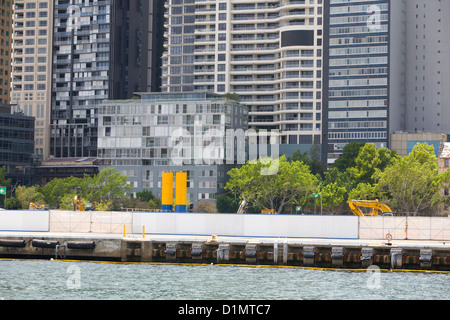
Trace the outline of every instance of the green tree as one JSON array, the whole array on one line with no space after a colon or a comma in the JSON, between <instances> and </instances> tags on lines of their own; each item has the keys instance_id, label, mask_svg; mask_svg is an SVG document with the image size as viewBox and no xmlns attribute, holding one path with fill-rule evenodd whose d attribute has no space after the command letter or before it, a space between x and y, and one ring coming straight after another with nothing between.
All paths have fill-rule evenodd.
<instances>
[{"instance_id":1,"label":"green tree","mask_svg":"<svg viewBox=\"0 0 450 320\"><path fill-rule=\"evenodd\" d=\"M74 177L68 177L62 179L58 178L54 179L45 185L44 187L40 188L40 192L44 195L44 198L47 204L51 207L59 207L64 196L66 198L68 194L72 195L72 200L77 191L83 190L82 183L83 179Z\"/></svg>"},{"instance_id":2,"label":"green tree","mask_svg":"<svg viewBox=\"0 0 450 320\"><path fill-rule=\"evenodd\" d=\"M378 197L375 188L376 181L374 179L375 173L384 171L386 167L392 164L394 160L399 158L397 153L386 148L376 148L374 144L365 144L353 142L344 148L344 152L342 156L329 171L325 173L323 183L324 187L328 185L336 183L337 186L342 187L347 191L340 190L342 198L340 196L333 200L333 207L338 208L336 201L342 200L341 207L347 207L347 202L350 198L358 200L363 199L371 200ZM335 186L330 187L332 190Z\"/></svg>"},{"instance_id":3,"label":"green tree","mask_svg":"<svg viewBox=\"0 0 450 320\"><path fill-rule=\"evenodd\" d=\"M376 186L368 183L359 183L357 187L352 189L349 193L348 199L355 200L374 200L380 197L378 195Z\"/></svg>"},{"instance_id":4,"label":"green tree","mask_svg":"<svg viewBox=\"0 0 450 320\"><path fill-rule=\"evenodd\" d=\"M72 211L73 211L74 207L74 198L76 194L75 192L69 192L71 193L67 193L60 198L62 199L59 199L59 209L63 210ZM85 205L86 201L85 200L81 198L81 200Z\"/></svg>"},{"instance_id":5,"label":"green tree","mask_svg":"<svg viewBox=\"0 0 450 320\"><path fill-rule=\"evenodd\" d=\"M7 191L11 191L11 179L6 178L7 173L7 169L6 166L2 166L4 167L0 167L0 186L4 186L7 187Z\"/></svg>"},{"instance_id":6,"label":"green tree","mask_svg":"<svg viewBox=\"0 0 450 320\"><path fill-rule=\"evenodd\" d=\"M127 176L123 175L114 168L109 167L102 170L92 178L84 178L90 181L86 189L88 190L83 190L83 193L87 191L88 198L93 202L98 202L103 200L107 200L126 199L131 192L132 188L130 184L127 181Z\"/></svg>"},{"instance_id":7,"label":"green tree","mask_svg":"<svg viewBox=\"0 0 450 320\"><path fill-rule=\"evenodd\" d=\"M316 206L320 206L322 200L322 209L330 214L337 214L342 213L345 204L345 200L347 195L347 191L344 187L340 186L336 183L331 183L324 186L319 190L322 195L322 199L319 197L316 198Z\"/></svg>"},{"instance_id":8,"label":"green tree","mask_svg":"<svg viewBox=\"0 0 450 320\"><path fill-rule=\"evenodd\" d=\"M68 197L74 197L76 193L82 201L97 204L112 202L122 199L128 198L132 188L127 182L127 177L123 175L114 168L105 168L93 177L86 175L83 178L69 177L62 179L55 178L40 189L47 204L52 207L60 207L63 197L66 204Z\"/></svg>"},{"instance_id":9,"label":"green tree","mask_svg":"<svg viewBox=\"0 0 450 320\"><path fill-rule=\"evenodd\" d=\"M103 200L99 202L94 204L97 211L110 211L112 208L112 201L110 200Z\"/></svg>"},{"instance_id":10,"label":"green tree","mask_svg":"<svg viewBox=\"0 0 450 320\"><path fill-rule=\"evenodd\" d=\"M155 198L148 201L148 209L155 210L157 210L162 208L161 199L157 197L155 197Z\"/></svg>"},{"instance_id":11,"label":"green tree","mask_svg":"<svg viewBox=\"0 0 450 320\"><path fill-rule=\"evenodd\" d=\"M221 194L223 195L219 195L216 199L216 206L219 213L235 213L239 210L240 202L239 198L229 194Z\"/></svg>"},{"instance_id":12,"label":"green tree","mask_svg":"<svg viewBox=\"0 0 450 320\"><path fill-rule=\"evenodd\" d=\"M358 156L361 148L364 147L365 143L358 142L352 141L343 148L343 152L341 156L335 161L334 166L336 168L340 171L344 172L347 168L356 167L356 159Z\"/></svg>"},{"instance_id":13,"label":"green tree","mask_svg":"<svg viewBox=\"0 0 450 320\"><path fill-rule=\"evenodd\" d=\"M292 156L287 158L289 162L296 161L300 161L309 166L311 171L314 175L318 174L323 177L325 170L326 172L326 167L321 160L320 151L320 145L313 145L308 152L302 153L300 149L295 152Z\"/></svg>"},{"instance_id":14,"label":"green tree","mask_svg":"<svg viewBox=\"0 0 450 320\"><path fill-rule=\"evenodd\" d=\"M396 159L399 158L397 153L386 148L378 148L373 144L365 144L360 150L355 160L355 167L357 170L357 183L367 183L372 184L374 183L373 176L377 171L382 171L388 166Z\"/></svg>"},{"instance_id":15,"label":"green tree","mask_svg":"<svg viewBox=\"0 0 450 320\"><path fill-rule=\"evenodd\" d=\"M324 178L322 185L326 185L330 184L335 183L340 186L342 186L347 190L351 190L358 185L358 171L355 167L348 168L344 171L340 171L337 167L332 167L325 173Z\"/></svg>"},{"instance_id":16,"label":"green tree","mask_svg":"<svg viewBox=\"0 0 450 320\"><path fill-rule=\"evenodd\" d=\"M28 188L24 186L18 186L15 191L16 195L17 198L21 205L22 209L28 209L29 207L30 202L36 203L40 202L44 200L44 198L43 194L38 191L39 187L37 186L28 187Z\"/></svg>"},{"instance_id":17,"label":"green tree","mask_svg":"<svg viewBox=\"0 0 450 320\"><path fill-rule=\"evenodd\" d=\"M376 187L381 196L383 201L389 204L393 210L402 213L415 215L422 214L430 214L434 206L444 200L440 194L444 183L450 180L450 170L439 174L438 163L434 151L434 147L425 143L416 145L410 154L404 157L395 159L394 162L383 171L379 171L375 175L378 182Z\"/></svg>"},{"instance_id":18,"label":"green tree","mask_svg":"<svg viewBox=\"0 0 450 320\"><path fill-rule=\"evenodd\" d=\"M151 190L144 190L140 192L138 192L136 193L136 197L140 200L145 202L149 202L151 200L155 198Z\"/></svg>"},{"instance_id":19,"label":"green tree","mask_svg":"<svg viewBox=\"0 0 450 320\"><path fill-rule=\"evenodd\" d=\"M248 162L240 168L234 168L227 173L230 177L226 185L226 189L238 194L251 205L264 209L273 209L275 212L282 213L285 206L305 203L316 189L318 184L318 180L310 171L309 167L302 162L298 161L288 162L283 154L279 159L264 158L253 162ZM270 173L267 171L276 168Z\"/></svg>"},{"instance_id":20,"label":"green tree","mask_svg":"<svg viewBox=\"0 0 450 320\"><path fill-rule=\"evenodd\" d=\"M3 203L4 200L5 208L6 209L16 209L20 207L21 206L18 200L14 195L12 191L13 186L11 185L12 183L12 179L8 179L7 176L7 170L6 166L2 166L4 167L0 167L0 186L2 186L6 187L6 195L0 197L1 198L0 203Z\"/></svg>"}]
</instances>

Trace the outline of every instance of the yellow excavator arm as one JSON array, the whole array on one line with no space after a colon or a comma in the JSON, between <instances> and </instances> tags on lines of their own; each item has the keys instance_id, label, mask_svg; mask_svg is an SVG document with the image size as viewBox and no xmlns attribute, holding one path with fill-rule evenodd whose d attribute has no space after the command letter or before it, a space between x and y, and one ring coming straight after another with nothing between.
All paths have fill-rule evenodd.
<instances>
[{"instance_id":1,"label":"yellow excavator arm","mask_svg":"<svg viewBox=\"0 0 450 320\"><path fill-rule=\"evenodd\" d=\"M352 211L355 215L362 216L370 216L389 215L393 215L392 211L387 205L380 203L377 198L377 200L349 200L349 206ZM369 208L368 212L364 213L361 209L362 208Z\"/></svg>"},{"instance_id":2,"label":"yellow excavator arm","mask_svg":"<svg viewBox=\"0 0 450 320\"><path fill-rule=\"evenodd\" d=\"M38 206L32 202L30 202L29 205L29 210L38 210Z\"/></svg>"}]
</instances>

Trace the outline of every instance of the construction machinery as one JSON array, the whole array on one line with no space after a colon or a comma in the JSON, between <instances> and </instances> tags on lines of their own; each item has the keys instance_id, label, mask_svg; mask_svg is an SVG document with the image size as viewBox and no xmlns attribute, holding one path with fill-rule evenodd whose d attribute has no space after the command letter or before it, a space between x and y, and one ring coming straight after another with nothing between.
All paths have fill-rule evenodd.
<instances>
[{"instance_id":1,"label":"construction machinery","mask_svg":"<svg viewBox=\"0 0 450 320\"><path fill-rule=\"evenodd\" d=\"M349 206L354 214L360 216L380 216L378 215L387 216L392 216L393 214L391 209L387 205L380 203L378 199L376 200L349 200Z\"/></svg>"},{"instance_id":2,"label":"construction machinery","mask_svg":"<svg viewBox=\"0 0 450 320\"><path fill-rule=\"evenodd\" d=\"M261 212L263 214L278 214L272 209L262 209Z\"/></svg>"},{"instance_id":3,"label":"construction machinery","mask_svg":"<svg viewBox=\"0 0 450 320\"><path fill-rule=\"evenodd\" d=\"M46 206L42 204L40 205L36 204L32 202L30 202L29 205L29 210L46 210L47 208Z\"/></svg>"},{"instance_id":4,"label":"construction machinery","mask_svg":"<svg viewBox=\"0 0 450 320\"><path fill-rule=\"evenodd\" d=\"M76 211L85 211L84 206L84 205L81 199L80 200L76 194L73 201L73 210Z\"/></svg>"}]
</instances>

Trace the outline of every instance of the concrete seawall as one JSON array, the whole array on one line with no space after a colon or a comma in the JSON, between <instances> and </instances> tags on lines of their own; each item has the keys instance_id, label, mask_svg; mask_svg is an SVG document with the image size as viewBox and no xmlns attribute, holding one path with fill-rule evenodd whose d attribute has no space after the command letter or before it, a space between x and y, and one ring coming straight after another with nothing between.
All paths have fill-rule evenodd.
<instances>
[{"instance_id":1,"label":"concrete seawall","mask_svg":"<svg viewBox=\"0 0 450 320\"><path fill-rule=\"evenodd\" d=\"M313 267L347 269L364 269L372 265L385 269L450 271L450 245L446 238L449 234L447 218L409 220L409 229L405 229L400 216L390 220L383 218L369 219L353 216L302 216L215 214L120 213L90 212L37 211L0 212L0 258L96 260L155 263L206 263ZM378 235L370 239L360 236L369 232ZM387 241L385 232L392 236L392 240ZM376 226L372 229L368 228L369 223Z\"/></svg>"},{"instance_id":2,"label":"concrete seawall","mask_svg":"<svg viewBox=\"0 0 450 320\"><path fill-rule=\"evenodd\" d=\"M395 241L389 242L352 240L322 239L247 238L241 237L167 236L145 235L125 237L102 234L25 233L9 232L0 232L0 258L88 260L96 261L139 262L155 263L230 264L312 267L346 269L364 269L374 264L382 269L423 270L450 271L450 246L442 242L420 241Z\"/></svg>"}]
</instances>

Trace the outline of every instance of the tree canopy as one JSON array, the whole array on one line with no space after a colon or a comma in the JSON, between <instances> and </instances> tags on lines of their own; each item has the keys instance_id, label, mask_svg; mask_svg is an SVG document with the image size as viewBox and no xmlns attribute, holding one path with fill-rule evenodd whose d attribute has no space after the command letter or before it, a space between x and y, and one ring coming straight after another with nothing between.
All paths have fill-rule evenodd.
<instances>
[{"instance_id":1,"label":"tree canopy","mask_svg":"<svg viewBox=\"0 0 450 320\"><path fill-rule=\"evenodd\" d=\"M254 163L249 162L241 167L233 169L228 172L230 178L226 185L226 189L231 191L237 194L249 204L261 209L267 209L282 213L286 205L291 204L301 204L306 202L308 197L312 195L318 184L318 179L310 171L309 167L300 161L296 161L288 162L283 154L279 159L272 159L270 163L264 159L259 159ZM273 164L274 161L278 170L274 174L264 175L264 169Z\"/></svg>"},{"instance_id":2,"label":"tree canopy","mask_svg":"<svg viewBox=\"0 0 450 320\"><path fill-rule=\"evenodd\" d=\"M402 158L396 158L392 164L383 171L378 171L376 175L377 182L375 186L376 193L386 202L397 209L400 213L416 215L423 213L430 213L433 208L444 200L440 192L446 182L450 181L450 171L439 173L438 162L434 152L434 147L426 144L417 144L409 155Z\"/></svg>"},{"instance_id":3,"label":"tree canopy","mask_svg":"<svg viewBox=\"0 0 450 320\"><path fill-rule=\"evenodd\" d=\"M23 208L28 208L28 203L40 200L46 203L49 207L60 208L65 208L70 207L75 194L85 202L89 202L97 206L104 208L107 203L110 210L118 200L128 198L131 192L132 188L127 181L127 177L123 175L114 168L109 167L102 170L96 175L92 177L86 175L82 178L70 177L61 179L57 178L52 180L43 187L37 186L26 187L22 186L17 187L16 192L17 197L20 201Z\"/></svg>"},{"instance_id":4,"label":"tree canopy","mask_svg":"<svg viewBox=\"0 0 450 320\"><path fill-rule=\"evenodd\" d=\"M320 170L312 170L315 158L299 151L287 160L283 155L278 161L278 172L273 175L261 175L261 169L265 164L264 158L252 163L248 163L240 168L228 171L230 178L225 188L235 194L240 200L245 199L249 205L254 211L258 212L262 209L271 209L279 213L286 213L286 207L302 206L302 212L313 213L318 206L322 205L323 211L329 214L350 214L347 200L374 200L378 199L391 207L396 214L425 215L433 214L437 209L437 205L445 201L442 191L444 185L450 181L450 171L439 172L437 159L434 152L434 147L427 144L417 144L410 154L404 157L399 156L396 152L385 148L377 148L372 144L364 144L353 142L344 148L343 154L332 167L320 174ZM322 196L313 198L313 194L319 194Z\"/></svg>"}]
</instances>

